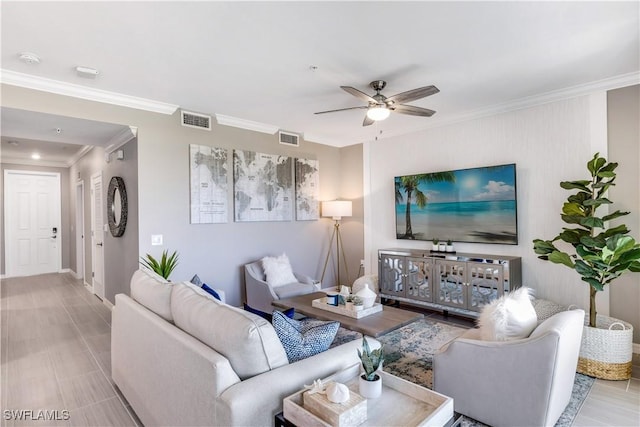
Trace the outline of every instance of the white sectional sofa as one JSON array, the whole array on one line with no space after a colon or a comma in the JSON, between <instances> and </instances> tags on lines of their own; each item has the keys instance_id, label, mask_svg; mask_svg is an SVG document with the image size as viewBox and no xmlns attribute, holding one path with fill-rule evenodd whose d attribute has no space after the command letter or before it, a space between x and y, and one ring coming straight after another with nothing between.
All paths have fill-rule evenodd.
<instances>
[{"instance_id":1,"label":"white sectional sofa","mask_svg":"<svg viewBox=\"0 0 640 427\"><path fill-rule=\"evenodd\" d=\"M295 363L289 363L284 350L271 324L260 317L215 300L202 291L186 283L169 283L150 272L139 270L133 276L131 282L131 297L118 293L112 316L112 378L145 426L265 426L274 424L274 415L281 411L283 398L297 391L303 386L359 362L356 349L362 344L360 340L349 342Z\"/></svg>"}]
</instances>

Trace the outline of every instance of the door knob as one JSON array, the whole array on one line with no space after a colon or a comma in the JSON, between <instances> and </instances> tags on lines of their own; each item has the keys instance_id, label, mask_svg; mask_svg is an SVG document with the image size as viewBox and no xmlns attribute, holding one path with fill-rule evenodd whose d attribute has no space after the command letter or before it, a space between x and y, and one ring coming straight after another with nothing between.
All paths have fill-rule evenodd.
<instances>
[{"instance_id":1,"label":"door knob","mask_svg":"<svg viewBox=\"0 0 640 427\"><path fill-rule=\"evenodd\" d=\"M103 245L103 243L101 242L99 243L97 243L96 246L98 246L102 247Z\"/></svg>"}]
</instances>

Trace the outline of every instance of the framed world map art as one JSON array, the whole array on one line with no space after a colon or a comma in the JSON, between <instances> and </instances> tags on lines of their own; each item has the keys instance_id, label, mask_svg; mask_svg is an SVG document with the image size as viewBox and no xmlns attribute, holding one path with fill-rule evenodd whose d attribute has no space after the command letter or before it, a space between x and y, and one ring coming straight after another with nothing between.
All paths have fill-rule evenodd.
<instances>
[{"instance_id":1,"label":"framed world map art","mask_svg":"<svg viewBox=\"0 0 640 427\"><path fill-rule=\"evenodd\" d=\"M221 148L191 144L189 148L190 152L190 222L194 224L215 223L228 223L228 191L227 174L228 168L227 149Z\"/></svg>"},{"instance_id":2,"label":"framed world map art","mask_svg":"<svg viewBox=\"0 0 640 427\"><path fill-rule=\"evenodd\" d=\"M295 187L296 219L300 221L311 220L319 220L319 164L318 160L302 159L295 159L294 172L295 170Z\"/></svg>"},{"instance_id":3,"label":"framed world map art","mask_svg":"<svg viewBox=\"0 0 640 427\"><path fill-rule=\"evenodd\" d=\"M293 180L292 167L293 159L287 156L268 154L245 150L234 150L233 158L234 170L234 217L236 222L257 221L289 221L293 219Z\"/></svg>"}]
</instances>

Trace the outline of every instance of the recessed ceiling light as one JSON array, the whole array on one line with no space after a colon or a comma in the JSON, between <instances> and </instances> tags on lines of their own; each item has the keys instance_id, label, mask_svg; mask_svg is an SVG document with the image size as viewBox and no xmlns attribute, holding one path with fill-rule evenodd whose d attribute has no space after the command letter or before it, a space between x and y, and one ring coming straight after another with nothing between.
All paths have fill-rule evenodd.
<instances>
[{"instance_id":1,"label":"recessed ceiling light","mask_svg":"<svg viewBox=\"0 0 640 427\"><path fill-rule=\"evenodd\" d=\"M31 156L31 158L35 160L38 160L42 157L37 153L33 153Z\"/></svg>"},{"instance_id":2,"label":"recessed ceiling light","mask_svg":"<svg viewBox=\"0 0 640 427\"><path fill-rule=\"evenodd\" d=\"M19 59L24 62L28 64L39 64L41 60L40 60L39 56L33 53L29 52L22 52L20 53L19 54Z\"/></svg>"}]
</instances>

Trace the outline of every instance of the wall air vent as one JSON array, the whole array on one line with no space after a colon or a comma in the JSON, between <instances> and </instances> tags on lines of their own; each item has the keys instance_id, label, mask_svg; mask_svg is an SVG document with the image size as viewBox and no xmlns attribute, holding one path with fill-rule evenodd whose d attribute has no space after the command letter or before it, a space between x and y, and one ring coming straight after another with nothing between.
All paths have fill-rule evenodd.
<instances>
[{"instance_id":1,"label":"wall air vent","mask_svg":"<svg viewBox=\"0 0 640 427\"><path fill-rule=\"evenodd\" d=\"M299 135L291 133L280 131L279 132L279 140L280 144L288 145L298 147L299 145Z\"/></svg>"},{"instance_id":2,"label":"wall air vent","mask_svg":"<svg viewBox=\"0 0 640 427\"><path fill-rule=\"evenodd\" d=\"M208 130L211 130L211 116L181 110L181 122L182 126Z\"/></svg>"}]
</instances>

